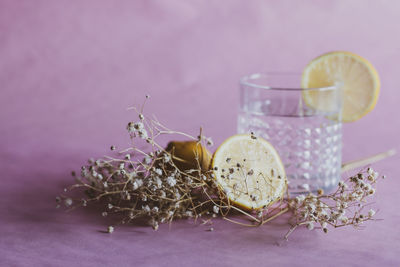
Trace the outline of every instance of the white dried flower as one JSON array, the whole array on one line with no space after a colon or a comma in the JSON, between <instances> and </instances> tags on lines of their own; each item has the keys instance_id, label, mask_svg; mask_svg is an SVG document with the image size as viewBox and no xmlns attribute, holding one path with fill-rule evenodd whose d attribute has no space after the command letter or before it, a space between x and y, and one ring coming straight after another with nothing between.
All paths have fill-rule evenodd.
<instances>
[{"instance_id":1,"label":"white dried flower","mask_svg":"<svg viewBox=\"0 0 400 267\"><path fill-rule=\"evenodd\" d=\"M219 213L219 207L215 205L213 207L213 212L217 214Z\"/></svg>"},{"instance_id":2,"label":"white dried flower","mask_svg":"<svg viewBox=\"0 0 400 267\"><path fill-rule=\"evenodd\" d=\"M172 187L176 185L177 182L175 178L171 176L170 175L167 179L167 181L168 185Z\"/></svg>"},{"instance_id":3,"label":"white dried flower","mask_svg":"<svg viewBox=\"0 0 400 267\"><path fill-rule=\"evenodd\" d=\"M168 154L164 154L163 157L163 161L166 163L170 161L171 159L169 155Z\"/></svg>"},{"instance_id":4,"label":"white dried flower","mask_svg":"<svg viewBox=\"0 0 400 267\"><path fill-rule=\"evenodd\" d=\"M150 212L150 207L147 205L143 206L142 205L142 210L146 212L146 213Z\"/></svg>"},{"instance_id":5,"label":"white dried flower","mask_svg":"<svg viewBox=\"0 0 400 267\"><path fill-rule=\"evenodd\" d=\"M189 185L191 185L193 182L192 178L188 177L186 179L186 183Z\"/></svg>"},{"instance_id":6,"label":"white dried flower","mask_svg":"<svg viewBox=\"0 0 400 267\"><path fill-rule=\"evenodd\" d=\"M87 170L83 168L81 171L81 176L83 177L87 177L88 175L88 171Z\"/></svg>"},{"instance_id":7,"label":"white dried flower","mask_svg":"<svg viewBox=\"0 0 400 267\"><path fill-rule=\"evenodd\" d=\"M166 195L165 191L160 191L160 197L165 198L166 196Z\"/></svg>"},{"instance_id":8,"label":"white dried flower","mask_svg":"<svg viewBox=\"0 0 400 267\"><path fill-rule=\"evenodd\" d=\"M299 203L303 202L305 200L305 196L304 195L300 195L296 197L296 201Z\"/></svg>"},{"instance_id":9,"label":"white dried flower","mask_svg":"<svg viewBox=\"0 0 400 267\"><path fill-rule=\"evenodd\" d=\"M141 122L137 122L133 124L133 128L136 130L139 130L144 129L144 124Z\"/></svg>"},{"instance_id":10,"label":"white dried flower","mask_svg":"<svg viewBox=\"0 0 400 267\"><path fill-rule=\"evenodd\" d=\"M132 188L133 190L137 190L139 187L138 183L137 182L136 180L134 183L133 181Z\"/></svg>"},{"instance_id":11,"label":"white dried flower","mask_svg":"<svg viewBox=\"0 0 400 267\"><path fill-rule=\"evenodd\" d=\"M363 181L360 181L358 185L360 188L365 188L367 184Z\"/></svg>"},{"instance_id":12,"label":"white dried flower","mask_svg":"<svg viewBox=\"0 0 400 267\"><path fill-rule=\"evenodd\" d=\"M191 217L193 216L193 212L191 211L186 211L185 214L186 216Z\"/></svg>"},{"instance_id":13,"label":"white dried flower","mask_svg":"<svg viewBox=\"0 0 400 267\"><path fill-rule=\"evenodd\" d=\"M160 177L163 173L161 169L157 168L156 168L154 172L158 175L160 175Z\"/></svg>"},{"instance_id":14,"label":"white dried flower","mask_svg":"<svg viewBox=\"0 0 400 267\"><path fill-rule=\"evenodd\" d=\"M313 212L317 209L316 208L315 204L311 203L307 205L307 208L309 212Z\"/></svg>"},{"instance_id":15,"label":"white dried flower","mask_svg":"<svg viewBox=\"0 0 400 267\"><path fill-rule=\"evenodd\" d=\"M158 187L160 189L162 186L162 182L160 178L158 177L157 177L155 182L156 182L157 189Z\"/></svg>"},{"instance_id":16,"label":"white dried flower","mask_svg":"<svg viewBox=\"0 0 400 267\"><path fill-rule=\"evenodd\" d=\"M143 139L147 139L148 138L148 134L146 130L144 129L140 130L138 132L139 137Z\"/></svg>"},{"instance_id":17,"label":"white dried flower","mask_svg":"<svg viewBox=\"0 0 400 267\"><path fill-rule=\"evenodd\" d=\"M328 231L327 224L328 223L324 222L322 224L322 229L324 233L327 233Z\"/></svg>"},{"instance_id":18,"label":"white dried flower","mask_svg":"<svg viewBox=\"0 0 400 267\"><path fill-rule=\"evenodd\" d=\"M375 210L371 209L368 211L368 216L371 217L373 217L375 214L376 213Z\"/></svg>"},{"instance_id":19,"label":"white dried flower","mask_svg":"<svg viewBox=\"0 0 400 267\"><path fill-rule=\"evenodd\" d=\"M109 233L113 233L114 231L114 227L112 226L108 226L107 231Z\"/></svg>"},{"instance_id":20,"label":"white dried flower","mask_svg":"<svg viewBox=\"0 0 400 267\"><path fill-rule=\"evenodd\" d=\"M157 213L159 210L160 209L156 206L154 207L153 207L152 211L153 213Z\"/></svg>"},{"instance_id":21,"label":"white dried flower","mask_svg":"<svg viewBox=\"0 0 400 267\"><path fill-rule=\"evenodd\" d=\"M329 217L329 216L328 212L324 209L323 208L319 214L323 217L328 219Z\"/></svg>"},{"instance_id":22,"label":"white dried flower","mask_svg":"<svg viewBox=\"0 0 400 267\"><path fill-rule=\"evenodd\" d=\"M67 207L71 206L73 204L73 200L70 198L66 198L64 201L64 205Z\"/></svg>"},{"instance_id":23,"label":"white dried flower","mask_svg":"<svg viewBox=\"0 0 400 267\"><path fill-rule=\"evenodd\" d=\"M307 223L307 229L309 230L313 230L314 228L314 223L310 221L310 222Z\"/></svg>"},{"instance_id":24,"label":"white dried flower","mask_svg":"<svg viewBox=\"0 0 400 267\"><path fill-rule=\"evenodd\" d=\"M150 164L152 161L151 157L147 156L144 158L144 163L146 164Z\"/></svg>"},{"instance_id":25,"label":"white dried flower","mask_svg":"<svg viewBox=\"0 0 400 267\"><path fill-rule=\"evenodd\" d=\"M372 188L371 184L366 183L364 189L366 191L370 191Z\"/></svg>"}]
</instances>

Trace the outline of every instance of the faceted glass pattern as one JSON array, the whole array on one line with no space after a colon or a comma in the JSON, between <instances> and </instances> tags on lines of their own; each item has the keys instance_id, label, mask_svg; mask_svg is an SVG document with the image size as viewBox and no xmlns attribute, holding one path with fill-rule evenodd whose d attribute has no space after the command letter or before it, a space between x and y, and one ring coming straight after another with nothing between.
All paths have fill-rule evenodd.
<instances>
[{"instance_id":1,"label":"faceted glass pattern","mask_svg":"<svg viewBox=\"0 0 400 267\"><path fill-rule=\"evenodd\" d=\"M280 117L251 114L243 112L239 114L238 123L238 133L245 133L253 132L269 141L277 150L281 158L285 168L289 183L289 191L293 194L305 192L309 190L316 192L319 188L329 191L331 188L336 186L340 178L341 164L341 143L342 139L341 128L341 124L322 117Z\"/></svg>"}]
</instances>

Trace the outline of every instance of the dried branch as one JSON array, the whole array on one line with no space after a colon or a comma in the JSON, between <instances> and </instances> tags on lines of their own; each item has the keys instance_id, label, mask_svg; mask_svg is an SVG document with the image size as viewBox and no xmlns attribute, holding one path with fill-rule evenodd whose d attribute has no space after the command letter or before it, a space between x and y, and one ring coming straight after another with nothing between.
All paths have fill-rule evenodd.
<instances>
[{"instance_id":1,"label":"dried branch","mask_svg":"<svg viewBox=\"0 0 400 267\"><path fill-rule=\"evenodd\" d=\"M174 131L164 126L154 118L149 119L143 113L144 103L140 109L129 108L137 112L138 121L128 123L127 130L132 141L132 146L119 151L116 156L106 156L97 160L89 159L88 164L81 167L80 176L73 172L71 176L75 177L76 183L65 190L66 194L56 198L59 207L62 202L68 209L73 209L79 206L85 207L94 202L103 204L102 216L106 216L110 213L116 213L121 214L123 218L120 223L124 224L140 218L145 219L156 231L161 223L171 223L174 219L187 218L192 218L196 220L202 216L213 217L219 216L228 221L236 224L253 227L263 225L285 213L290 212L293 223L285 237L286 240L292 232L300 226L305 225L311 230L318 224L324 232L328 232L328 226L335 228L351 225L357 227L366 221L373 220L375 212L372 208L366 213L362 210L369 205L367 201L375 192L374 186L378 180L384 176L379 177L378 173L369 168L339 183L336 191L330 194L324 194L320 189L317 195L311 193L291 198L287 191L286 199L280 198L278 202L260 210L248 211L232 205L227 195L216 183L211 170L202 169L201 156L197 151L195 155L196 168L185 170L177 167L183 161L174 154L174 150L168 151L158 143L157 138L162 135L169 135L173 138L181 137L190 138L202 146L212 145L212 138L205 137L201 128L197 138L182 132ZM379 160L394 154L394 149L365 159L344 164L342 168L344 171ZM83 189L85 197L74 199L68 196L68 191ZM250 223L243 223L231 218L238 212L250 220ZM239 168L243 176L250 175L248 171ZM115 228L109 225L107 232L112 233ZM239 187L237 192L233 191L233 195L241 193ZM212 223L209 218L203 222ZM111 146L112 151L116 150L116 146ZM183 163L188 163L185 158Z\"/></svg>"}]
</instances>

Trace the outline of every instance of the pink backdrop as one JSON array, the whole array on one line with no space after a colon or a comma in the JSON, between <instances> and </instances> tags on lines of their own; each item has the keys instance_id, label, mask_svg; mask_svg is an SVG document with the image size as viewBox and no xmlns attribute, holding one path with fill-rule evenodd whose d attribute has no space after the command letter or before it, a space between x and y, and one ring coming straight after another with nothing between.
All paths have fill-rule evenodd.
<instances>
[{"instance_id":1,"label":"pink backdrop","mask_svg":"<svg viewBox=\"0 0 400 267\"><path fill-rule=\"evenodd\" d=\"M263 71L301 71L308 62L317 55L334 50L348 50L368 58L380 72L382 87L377 107L366 117L344 127L344 159L348 160L394 148L400 151L399 84L400 41L399 20L400 1L344 1L179 1L175 0L133 1L24 1L0 0L0 165L3 170L0 209L3 236L0 240L0 260L8 264L58 265L75 259L88 266L106 249L100 245L92 249L88 240L101 243L111 238L95 231L108 225L96 216L83 220L79 213L65 214L53 209L53 199L69 181L68 175L71 169L79 167L88 157L104 155L111 144L125 145L129 142L124 127L134 114L126 111L127 107L142 103L145 93L153 96L145 107L148 113L157 115L160 121L172 128L196 134L200 126L218 143L235 132L238 97L238 80L242 75ZM273 234L264 229L253 232L221 223L221 231L208 241L197 227L193 232L185 222L181 223L182 228L155 234L142 229L141 244L135 243L135 228L123 230L112 237L115 246L131 245L141 253L135 256L128 251L119 258L103 258L104 262L133 263L168 265L183 262L192 265L196 259L205 264L260 263L298 263L300 257L306 263L329 262L347 264L361 259L363 264L400 263L396 256L400 239L398 227L399 215L393 204L397 202L398 171L397 164L400 157L396 156L376 165L376 169L394 178L382 185L378 203L385 221L369 225L365 231L344 230L330 236L302 232L294 236L294 241L282 248L271 245L259 246L251 241L264 242L257 234L266 233L266 239L283 234ZM167 253L184 246L188 248L185 239L188 235L202 245L197 255L178 254L171 256ZM206 248L222 246L228 254L226 261L217 261L218 253L213 251L215 258L205 256L212 252ZM152 259L146 248L156 247L168 261ZM230 252L228 240L243 241L243 247L232 247L237 253ZM54 247L57 257L46 259L48 246ZM385 248L368 257L376 243ZM79 236L84 236L88 246L69 248L83 241ZM363 239L361 248L352 254L358 239ZM75 258L63 257L66 248ZM173 247L163 251L162 244L169 244ZM29 250L25 256L18 256L21 250Z\"/></svg>"}]
</instances>

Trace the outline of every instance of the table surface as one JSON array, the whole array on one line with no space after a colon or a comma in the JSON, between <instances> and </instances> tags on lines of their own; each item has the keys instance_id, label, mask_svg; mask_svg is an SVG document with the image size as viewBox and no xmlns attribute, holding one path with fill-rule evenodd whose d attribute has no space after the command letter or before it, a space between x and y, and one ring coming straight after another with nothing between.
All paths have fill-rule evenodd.
<instances>
[{"instance_id":1,"label":"table surface","mask_svg":"<svg viewBox=\"0 0 400 267\"><path fill-rule=\"evenodd\" d=\"M344 126L343 160L348 161L394 148L400 151L400 137L398 74L400 36L398 30L399 1L366 2L362 0L314 1L178 1L108 1L90 0L82 2L60 1L4 1L0 2L0 266L296 266L400 266L400 217L398 207L400 180L399 154L373 165L378 172L387 175L388 179L379 184L373 206L378 210L376 217L384 220L366 223L362 229L347 228L332 230L327 234L302 228L295 231L286 243L282 238L288 229L287 218L282 217L263 227L249 228L216 219L213 224L214 232L207 231L209 227L185 220L162 226L157 232L141 225L117 227L112 235L104 233L112 218L102 218L98 209L90 208L66 212L56 208L55 197L73 182L69 172L76 170L90 158L106 154L110 145L126 146L129 141L125 132L126 123L132 119L132 113L125 108L141 104L147 92L152 96L145 108L146 113L155 114L166 126L196 135L200 125L217 145L236 131L236 107L239 101L237 82L242 75L260 71L301 70L315 56L331 50L350 50L369 58L380 72L382 88L376 108L363 119Z\"/></svg>"},{"instance_id":2,"label":"table surface","mask_svg":"<svg viewBox=\"0 0 400 267\"><path fill-rule=\"evenodd\" d=\"M344 228L331 230L327 235L318 230L311 231L302 228L295 231L287 242L282 239L289 227L286 217L275 220L271 224L257 228L250 228L215 219L212 232L208 231L210 226L205 226L190 220L175 221L171 226L164 225L156 232L147 226L137 225L115 227L114 234L103 233L112 220L101 217L101 211L91 208L76 210L68 213L55 208L55 197L64 187L72 182L65 167L79 166L80 162L76 158L64 159L53 157L44 157L40 160L33 158L9 158L2 156L2 178L0 210L0 244L0 266L66 266L70 265L91 266L105 265L110 266L252 266L260 265L283 266L317 265L328 266L399 266L399 253L400 229L398 225L400 219L396 203L397 188L400 184L396 177L399 173L396 163L400 159L394 157L376 165L376 169L384 171L389 178L378 185L375 207L380 211L375 215L383 221L367 222L362 229Z\"/></svg>"}]
</instances>

